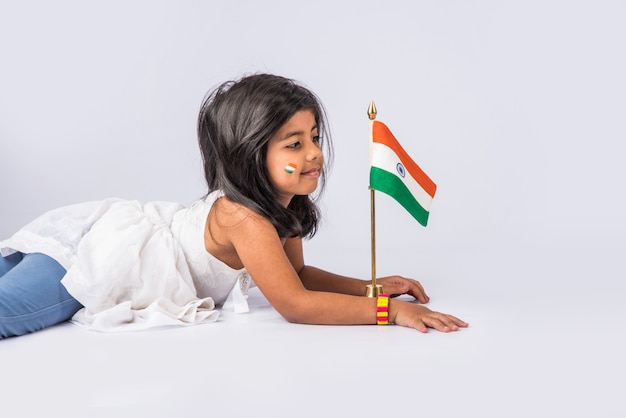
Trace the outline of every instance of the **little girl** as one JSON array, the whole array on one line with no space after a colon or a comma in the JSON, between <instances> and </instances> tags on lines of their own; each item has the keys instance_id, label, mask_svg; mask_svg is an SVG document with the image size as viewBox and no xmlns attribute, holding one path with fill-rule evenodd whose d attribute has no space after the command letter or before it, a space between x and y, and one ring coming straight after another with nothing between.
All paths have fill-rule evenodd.
<instances>
[{"instance_id":1,"label":"little girl","mask_svg":"<svg viewBox=\"0 0 626 418\"><path fill-rule=\"evenodd\" d=\"M95 331L137 329L163 325L204 323L217 320L216 306L232 305L236 311L247 311L246 293L253 280L273 307L289 322L312 324L397 324L427 332L427 326L446 333L468 325L454 316L435 312L421 305L430 301L419 281L395 276L378 279L389 295L411 294L421 304L392 299L385 295L374 298L364 297L368 281L341 276L304 264L302 239L315 235L320 215L311 194L323 188L326 167L323 150L329 155L330 145L324 108L314 93L290 79L268 74L256 74L220 85L206 97L199 114L198 135L209 193L189 208L174 203L158 202L146 203L117 199L85 203L49 211L0 244L0 339L32 332L70 319Z\"/></svg>"}]
</instances>

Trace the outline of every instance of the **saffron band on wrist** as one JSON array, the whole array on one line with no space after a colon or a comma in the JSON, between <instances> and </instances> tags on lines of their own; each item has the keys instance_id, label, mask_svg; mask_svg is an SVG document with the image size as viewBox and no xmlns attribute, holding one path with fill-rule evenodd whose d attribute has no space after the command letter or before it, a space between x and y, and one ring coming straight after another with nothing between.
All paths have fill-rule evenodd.
<instances>
[{"instance_id":1,"label":"saffron band on wrist","mask_svg":"<svg viewBox=\"0 0 626 418\"><path fill-rule=\"evenodd\" d=\"M377 325L389 325L389 294L379 294L377 298L377 309L376 313Z\"/></svg>"}]
</instances>

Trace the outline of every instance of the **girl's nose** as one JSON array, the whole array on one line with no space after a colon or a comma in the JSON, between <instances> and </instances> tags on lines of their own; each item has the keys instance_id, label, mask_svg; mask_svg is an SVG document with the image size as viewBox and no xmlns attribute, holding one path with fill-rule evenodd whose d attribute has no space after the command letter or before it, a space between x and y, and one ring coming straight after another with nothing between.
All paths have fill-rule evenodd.
<instances>
[{"instance_id":1,"label":"girl's nose","mask_svg":"<svg viewBox=\"0 0 626 418\"><path fill-rule=\"evenodd\" d=\"M310 162L311 161L315 160L322 156L322 151L318 144L312 142L309 144L309 148L307 151L307 158Z\"/></svg>"}]
</instances>

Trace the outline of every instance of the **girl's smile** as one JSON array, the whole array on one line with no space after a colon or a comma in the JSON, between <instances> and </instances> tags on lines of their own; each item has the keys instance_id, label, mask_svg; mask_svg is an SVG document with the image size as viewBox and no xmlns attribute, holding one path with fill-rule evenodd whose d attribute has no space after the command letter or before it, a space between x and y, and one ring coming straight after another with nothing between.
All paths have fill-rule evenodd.
<instances>
[{"instance_id":1,"label":"girl's smile","mask_svg":"<svg viewBox=\"0 0 626 418\"><path fill-rule=\"evenodd\" d=\"M320 169L316 167L317 168L313 168L304 172L301 172L301 175L315 177L319 177L321 173L321 171Z\"/></svg>"}]
</instances>

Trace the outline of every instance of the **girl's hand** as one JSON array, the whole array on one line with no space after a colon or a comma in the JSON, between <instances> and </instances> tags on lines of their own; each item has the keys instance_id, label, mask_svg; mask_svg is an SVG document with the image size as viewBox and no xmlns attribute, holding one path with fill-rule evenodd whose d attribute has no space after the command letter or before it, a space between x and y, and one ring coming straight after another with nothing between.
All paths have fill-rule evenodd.
<instances>
[{"instance_id":1,"label":"girl's hand","mask_svg":"<svg viewBox=\"0 0 626 418\"><path fill-rule=\"evenodd\" d=\"M460 327L464 328L468 326L467 323L451 315L441 313L432 311L424 306L418 305L408 302L396 300L390 303L390 320L396 324L416 329L424 333L428 331L428 328L433 328L441 332L457 331Z\"/></svg>"},{"instance_id":2,"label":"girl's hand","mask_svg":"<svg viewBox=\"0 0 626 418\"><path fill-rule=\"evenodd\" d=\"M383 285L383 291L392 297L396 297L403 294L407 294L413 297L421 303L426 303L430 300L427 294L426 294L422 285L416 280L406 278L399 276L390 276L377 279L377 283Z\"/></svg>"}]
</instances>

